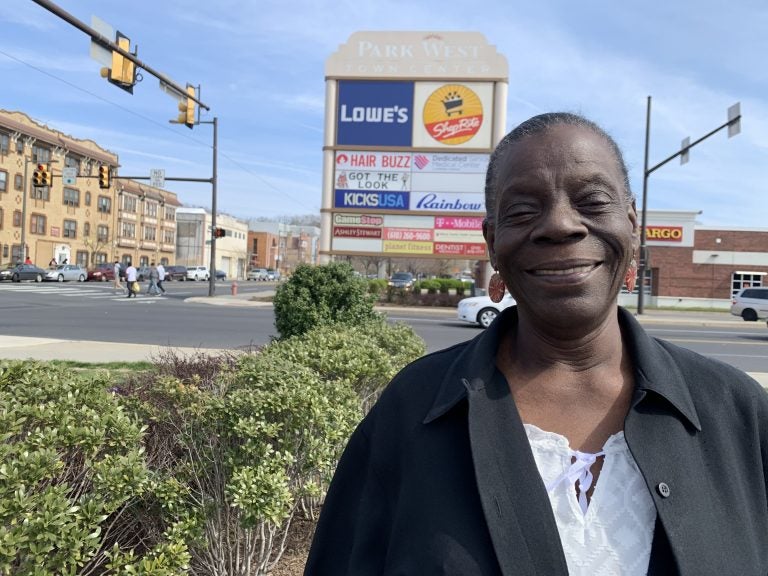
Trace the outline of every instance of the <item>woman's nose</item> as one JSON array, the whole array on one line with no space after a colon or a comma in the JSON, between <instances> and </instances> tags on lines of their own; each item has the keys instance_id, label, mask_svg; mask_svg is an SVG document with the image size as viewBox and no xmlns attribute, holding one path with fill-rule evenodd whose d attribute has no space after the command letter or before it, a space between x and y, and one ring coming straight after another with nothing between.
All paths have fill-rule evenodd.
<instances>
[{"instance_id":1,"label":"woman's nose","mask_svg":"<svg viewBox=\"0 0 768 576\"><path fill-rule=\"evenodd\" d=\"M549 242L562 242L571 239L583 238L588 232L580 213L571 203L569 197L565 196L557 199L543 212L534 232L533 240Z\"/></svg>"}]
</instances>

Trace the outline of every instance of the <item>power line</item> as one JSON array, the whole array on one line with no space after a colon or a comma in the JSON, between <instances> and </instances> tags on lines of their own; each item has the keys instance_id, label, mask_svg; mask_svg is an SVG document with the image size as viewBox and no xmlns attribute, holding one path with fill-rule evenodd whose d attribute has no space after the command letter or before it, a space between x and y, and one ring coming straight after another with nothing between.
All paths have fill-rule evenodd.
<instances>
[{"instance_id":1,"label":"power line","mask_svg":"<svg viewBox=\"0 0 768 576\"><path fill-rule=\"evenodd\" d=\"M210 149L211 145L196 138L173 129L169 126L158 122L151 118L128 108L116 102L103 97L54 74L49 72L19 58L0 49L0 54L27 67L92 97L132 115L173 134L178 137L181 137L204 147ZM301 201L270 183L263 176L241 164L236 160L219 150L219 155L224 158L243 171L255 177L270 189L279 193L284 197L294 202L298 205L305 207L306 203Z\"/></svg>"}]
</instances>

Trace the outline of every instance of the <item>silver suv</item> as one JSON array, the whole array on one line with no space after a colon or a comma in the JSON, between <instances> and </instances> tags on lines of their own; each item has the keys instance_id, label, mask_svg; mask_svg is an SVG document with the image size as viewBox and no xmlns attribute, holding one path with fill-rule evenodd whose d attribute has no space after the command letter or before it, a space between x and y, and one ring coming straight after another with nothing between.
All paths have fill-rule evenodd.
<instances>
[{"instance_id":1,"label":"silver suv","mask_svg":"<svg viewBox=\"0 0 768 576\"><path fill-rule=\"evenodd\" d=\"M193 281L205 280L205 281L209 280L210 274L207 266L187 266L187 274L186 276L187 280L195 280Z\"/></svg>"},{"instance_id":2,"label":"silver suv","mask_svg":"<svg viewBox=\"0 0 768 576\"><path fill-rule=\"evenodd\" d=\"M260 281L264 281L268 280L268 273L266 269L262 268L255 268L248 271L247 276L246 275L248 281L255 280Z\"/></svg>"},{"instance_id":3,"label":"silver suv","mask_svg":"<svg viewBox=\"0 0 768 576\"><path fill-rule=\"evenodd\" d=\"M745 288L741 290L733 297L731 309L731 314L742 317L746 321L753 321L768 318L768 287L755 287L753 288Z\"/></svg>"}]
</instances>

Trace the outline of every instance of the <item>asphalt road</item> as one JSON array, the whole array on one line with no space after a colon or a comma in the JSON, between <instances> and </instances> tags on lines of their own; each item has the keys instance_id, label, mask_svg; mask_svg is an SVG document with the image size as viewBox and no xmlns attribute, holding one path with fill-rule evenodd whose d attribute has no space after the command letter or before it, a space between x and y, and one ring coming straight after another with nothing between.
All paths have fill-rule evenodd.
<instances>
[{"instance_id":1,"label":"asphalt road","mask_svg":"<svg viewBox=\"0 0 768 576\"><path fill-rule=\"evenodd\" d=\"M188 297L208 295L208 283L166 282L168 294L162 297L149 297L145 295L130 299L112 289L111 283L18 284L0 283L0 334L4 335L147 344L178 347L221 348L238 348L266 344L276 335L272 307L234 307L185 302ZM768 329L765 324L740 322L734 317L734 321L707 326L692 323L668 321L662 324L646 324L647 332L709 356L714 357L750 372L768 372ZM408 311L399 309L388 312L389 319L407 322L425 340L429 351L434 351L471 338L480 333L480 328L456 320L451 313L437 315L419 310ZM274 289L274 283L239 282L240 293L258 293ZM229 294L229 283L218 282L216 292Z\"/></svg>"}]
</instances>

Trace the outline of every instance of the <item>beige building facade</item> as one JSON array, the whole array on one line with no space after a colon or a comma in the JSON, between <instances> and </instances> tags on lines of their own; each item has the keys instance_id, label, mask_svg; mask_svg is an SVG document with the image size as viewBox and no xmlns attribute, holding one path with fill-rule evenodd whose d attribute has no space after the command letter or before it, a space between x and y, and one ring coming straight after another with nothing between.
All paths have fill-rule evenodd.
<instances>
[{"instance_id":1,"label":"beige building facade","mask_svg":"<svg viewBox=\"0 0 768 576\"><path fill-rule=\"evenodd\" d=\"M187 267L201 265L210 266L210 250L212 234L211 229L212 221L211 214L203 208L179 208L176 212L178 230L176 263ZM244 221L226 214L218 213L215 226L226 230L226 236L216 239L216 269L224 272L229 279L243 279L246 273L247 257L248 224Z\"/></svg>"},{"instance_id":2,"label":"beige building facade","mask_svg":"<svg viewBox=\"0 0 768 576\"><path fill-rule=\"evenodd\" d=\"M173 263L176 238L175 209L180 205L175 194L147 186L134 181L123 181L113 176L107 188L99 187L99 166L109 166L111 173L116 175L118 156L89 140L81 140L38 123L22 113L0 110L0 265L21 261L28 256L37 266L46 267L51 261L75 263L87 268L117 259L125 263L147 264L152 261ZM39 163L48 166L52 176L51 186L32 187L32 174Z\"/></svg>"}]
</instances>

